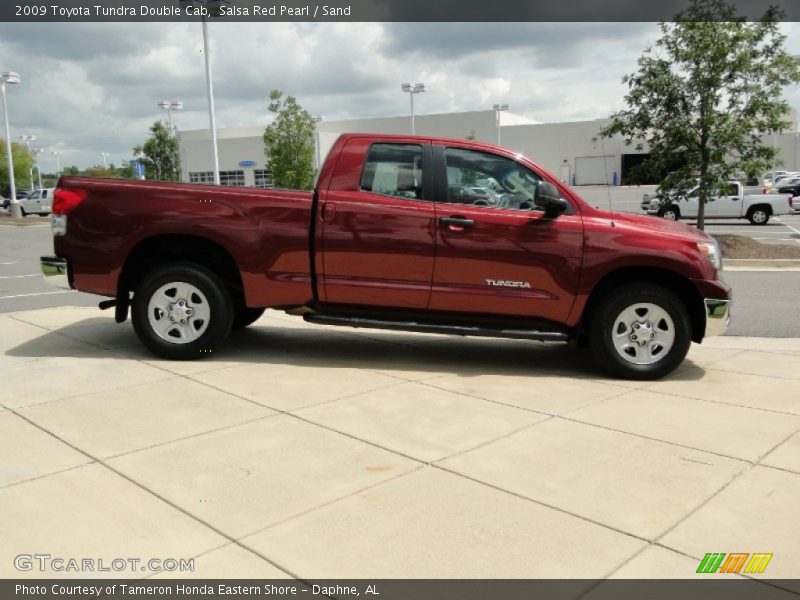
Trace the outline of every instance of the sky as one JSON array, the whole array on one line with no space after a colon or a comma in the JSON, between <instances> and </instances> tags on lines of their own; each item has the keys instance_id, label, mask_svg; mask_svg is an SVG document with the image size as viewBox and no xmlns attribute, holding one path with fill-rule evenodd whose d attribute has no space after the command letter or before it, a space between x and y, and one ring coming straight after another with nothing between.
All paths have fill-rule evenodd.
<instances>
[{"instance_id":1,"label":"sky","mask_svg":"<svg viewBox=\"0 0 800 600\"><path fill-rule=\"evenodd\" d=\"M217 124L218 128L268 124L267 95L274 88L292 95L313 114L330 119L402 115L408 114L408 95L400 92L401 82L426 82L429 91L414 100L417 114L491 109L494 103L508 103L512 111L544 123L602 118L621 108L625 89L621 77L634 71L639 54L660 36L656 23L229 23L211 22L210 27ZM22 84L7 88L13 141L23 134L36 135L42 171L55 172L54 150L62 151L62 165L90 166L102 163L101 151L110 153L109 163L132 159L132 148L147 138L149 125L166 114L156 106L159 100L181 100L186 109L174 119L180 130L208 128L208 115L200 23L1 23L0 28L0 71L14 70L22 75ZM783 24L789 52L800 55L800 23ZM794 108L800 108L800 90L796 86L786 90L786 97Z\"/></svg>"}]
</instances>

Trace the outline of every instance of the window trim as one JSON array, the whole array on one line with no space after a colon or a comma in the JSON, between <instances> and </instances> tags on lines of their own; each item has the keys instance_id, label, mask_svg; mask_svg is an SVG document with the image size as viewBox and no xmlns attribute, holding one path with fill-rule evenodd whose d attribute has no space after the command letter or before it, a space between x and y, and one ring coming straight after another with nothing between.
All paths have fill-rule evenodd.
<instances>
[{"instance_id":1,"label":"window trim","mask_svg":"<svg viewBox=\"0 0 800 600\"><path fill-rule=\"evenodd\" d=\"M435 187L434 192L436 204L452 206L462 206L482 211L501 211L505 214L517 214L521 215L542 214L541 209L529 211L492 206L486 206L470 204L458 204L449 202L449 186L447 178L447 167L445 151L449 149L464 150L488 154L511 161L530 171L542 181L551 182L534 168L516 159L503 154L484 149L478 149L467 145L451 144L433 144L432 151L435 174ZM567 210L558 216L572 216L577 212L571 198L565 197L568 206Z\"/></svg>"},{"instance_id":2,"label":"window trim","mask_svg":"<svg viewBox=\"0 0 800 600\"><path fill-rule=\"evenodd\" d=\"M404 200L412 202L426 202L430 203L434 202L434 165L431 152L431 143L417 140L403 141L399 140L397 141L376 141L372 142L367 146L357 182L359 192L386 198L398 200ZM363 189L361 186L368 161L369 154L373 147L378 145L411 146L419 146L422 150L422 198L407 198L399 196L392 196Z\"/></svg>"}]
</instances>

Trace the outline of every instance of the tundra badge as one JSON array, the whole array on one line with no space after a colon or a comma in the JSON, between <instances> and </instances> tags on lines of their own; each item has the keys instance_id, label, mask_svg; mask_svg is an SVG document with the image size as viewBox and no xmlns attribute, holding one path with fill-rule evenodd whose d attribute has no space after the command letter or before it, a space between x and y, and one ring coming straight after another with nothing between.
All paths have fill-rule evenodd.
<instances>
[{"instance_id":1,"label":"tundra badge","mask_svg":"<svg viewBox=\"0 0 800 600\"><path fill-rule=\"evenodd\" d=\"M503 280L485 279L487 286L498 287L523 288L531 288L530 282L520 281Z\"/></svg>"}]
</instances>

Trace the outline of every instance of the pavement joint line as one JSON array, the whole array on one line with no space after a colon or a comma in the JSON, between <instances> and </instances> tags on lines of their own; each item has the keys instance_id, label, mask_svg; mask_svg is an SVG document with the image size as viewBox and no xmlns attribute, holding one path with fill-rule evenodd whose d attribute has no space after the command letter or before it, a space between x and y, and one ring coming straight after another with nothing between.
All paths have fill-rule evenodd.
<instances>
[{"instance_id":1,"label":"pavement joint line","mask_svg":"<svg viewBox=\"0 0 800 600\"><path fill-rule=\"evenodd\" d=\"M653 539L653 542L658 542L675 529L708 504L712 500L718 496L733 483L755 467L760 466L760 462L766 457L800 431L800 429L797 429L777 443L755 461L753 462L746 462L743 468L735 474L715 492L709 496L702 502L667 529Z\"/></svg>"},{"instance_id":2,"label":"pavement joint line","mask_svg":"<svg viewBox=\"0 0 800 600\"><path fill-rule=\"evenodd\" d=\"M47 478L52 476L57 475L78 469L88 465L97 464L95 461L89 460L89 461L70 467L46 473L8 484L0 486L0 490L6 490L16 486Z\"/></svg>"},{"instance_id":3,"label":"pavement joint line","mask_svg":"<svg viewBox=\"0 0 800 600\"><path fill-rule=\"evenodd\" d=\"M777 466L764 463L759 463L758 466L765 468L774 470L779 471L793 475L797 475L800 476L800 471L798 471L783 467L779 467Z\"/></svg>"},{"instance_id":4,"label":"pavement joint line","mask_svg":"<svg viewBox=\"0 0 800 600\"><path fill-rule=\"evenodd\" d=\"M236 539L241 542L246 539L257 535L265 531L281 525L292 520L296 519L332 505L356 496L365 492L384 485L396 480L416 473L429 466L424 464L418 464L407 471L393 475L389 478L375 482L351 492L324 502L316 506L301 511L280 519L256 530L243 534Z\"/></svg>"},{"instance_id":5,"label":"pavement joint line","mask_svg":"<svg viewBox=\"0 0 800 600\"><path fill-rule=\"evenodd\" d=\"M577 419L556 415L557 418L570 422L619 433L629 436L656 442L685 449L696 451L752 465L757 463L748 459L729 455L719 452L662 439L611 427Z\"/></svg>"},{"instance_id":6,"label":"pavement joint line","mask_svg":"<svg viewBox=\"0 0 800 600\"><path fill-rule=\"evenodd\" d=\"M789 377L785 377L778 375L769 375L757 373L748 373L740 371L729 369L718 368L712 367L707 367L713 370L720 371L728 373L733 373L741 375L747 375L757 377L762 377L781 380L782 381L792 381L796 382L799 387L800 385L800 379L796 378ZM763 353L767 353L769 352L760 351Z\"/></svg>"},{"instance_id":7,"label":"pavement joint line","mask_svg":"<svg viewBox=\"0 0 800 600\"><path fill-rule=\"evenodd\" d=\"M130 450L105 457L105 460L113 460L119 458L165 446L175 443L181 442L206 435L220 432L242 426L247 426L279 415L276 413L264 415L251 419L191 434L156 443L143 447Z\"/></svg>"},{"instance_id":8,"label":"pavement joint line","mask_svg":"<svg viewBox=\"0 0 800 600\"><path fill-rule=\"evenodd\" d=\"M456 471L436 463L431 463L429 466L450 474L490 488L515 497L556 511L615 532L640 541L649 542L648 538L639 535L593 519L591 518L528 496L522 494L476 478L472 476Z\"/></svg>"},{"instance_id":9,"label":"pavement joint line","mask_svg":"<svg viewBox=\"0 0 800 600\"><path fill-rule=\"evenodd\" d=\"M307 581L260 553L247 546L238 543L237 539L175 503L119 470L110 465L102 459L94 456L87 451L67 441L51 431L21 414L14 409L6 407L10 411L33 426L50 435L69 447L90 459L93 462L82 465L82 467L97 464L125 480L184 515L245 550L252 553L261 558L280 570L288 574L293 578L304 583Z\"/></svg>"},{"instance_id":10,"label":"pavement joint line","mask_svg":"<svg viewBox=\"0 0 800 600\"><path fill-rule=\"evenodd\" d=\"M735 407L749 409L776 414L795 417L800 417L800 414L788 411L784 411L762 407L737 404L730 402L726 402L691 396L682 395L670 392L649 388L645 388L641 390L652 393L667 396L693 400L732 407Z\"/></svg>"}]
</instances>

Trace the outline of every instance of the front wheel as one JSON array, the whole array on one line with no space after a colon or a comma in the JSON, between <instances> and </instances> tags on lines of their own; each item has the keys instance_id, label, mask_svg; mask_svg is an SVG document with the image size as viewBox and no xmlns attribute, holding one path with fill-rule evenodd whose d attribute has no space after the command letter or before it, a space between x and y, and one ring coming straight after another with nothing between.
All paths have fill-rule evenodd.
<instances>
[{"instance_id":1,"label":"front wheel","mask_svg":"<svg viewBox=\"0 0 800 600\"><path fill-rule=\"evenodd\" d=\"M135 332L143 344L155 353L168 359L187 360L209 356L227 338L233 323L233 302L228 290L213 272L197 264L185 262L176 262L159 267L148 273L135 290L132 305L132 320Z\"/></svg>"},{"instance_id":2,"label":"front wheel","mask_svg":"<svg viewBox=\"0 0 800 600\"><path fill-rule=\"evenodd\" d=\"M671 206L664 209L660 212L660 216L668 220L675 221L680 220L680 212L678 208L674 206Z\"/></svg>"},{"instance_id":3,"label":"front wheel","mask_svg":"<svg viewBox=\"0 0 800 600\"><path fill-rule=\"evenodd\" d=\"M613 375L622 378L640 380L650 380L659 378L671 372L684 360L691 342L691 328L687 308L680 299L667 289L653 284L629 284L614 290L603 299L594 314L590 328L590 339L593 355L603 368Z\"/></svg>"}]
</instances>

